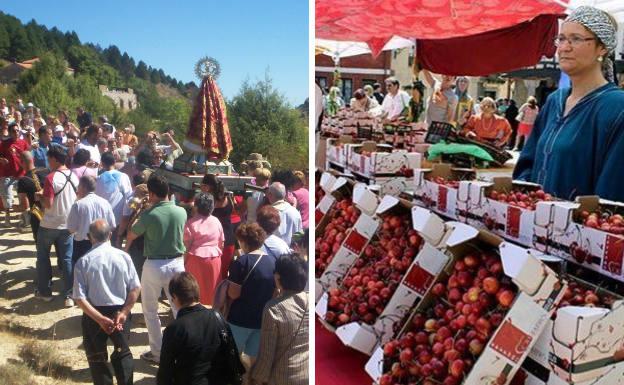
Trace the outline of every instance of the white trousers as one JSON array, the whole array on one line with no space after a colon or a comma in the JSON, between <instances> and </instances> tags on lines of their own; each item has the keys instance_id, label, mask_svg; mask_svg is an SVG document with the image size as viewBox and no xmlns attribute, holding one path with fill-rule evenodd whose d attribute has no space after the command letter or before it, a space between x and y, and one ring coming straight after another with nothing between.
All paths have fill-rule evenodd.
<instances>
[{"instance_id":1,"label":"white trousers","mask_svg":"<svg viewBox=\"0 0 624 385\"><path fill-rule=\"evenodd\" d=\"M173 304L168 288L169 282L174 274L185 270L183 257L166 260L156 260L148 259L144 262L141 280L141 299L143 312L148 332L149 343L151 352L155 357L160 357L162 341L162 336L161 323L158 314L158 301L162 290L164 289L172 309L174 318L177 316L177 310Z\"/></svg>"}]
</instances>

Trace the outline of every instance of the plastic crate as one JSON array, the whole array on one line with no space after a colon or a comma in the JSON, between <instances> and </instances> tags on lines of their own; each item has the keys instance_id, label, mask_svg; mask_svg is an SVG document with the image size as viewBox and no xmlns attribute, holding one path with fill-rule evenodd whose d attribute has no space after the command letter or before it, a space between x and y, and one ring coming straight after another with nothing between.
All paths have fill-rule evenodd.
<instances>
[{"instance_id":1,"label":"plastic crate","mask_svg":"<svg viewBox=\"0 0 624 385\"><path fill-rule=\"evenodd\" d=\"M428 129L427 135L425 139L425 143L435 144L443 140L447 140L447 139L454 131L454 126L448 123L442 122L432 122Z\"/></svg>"}]
</instances>

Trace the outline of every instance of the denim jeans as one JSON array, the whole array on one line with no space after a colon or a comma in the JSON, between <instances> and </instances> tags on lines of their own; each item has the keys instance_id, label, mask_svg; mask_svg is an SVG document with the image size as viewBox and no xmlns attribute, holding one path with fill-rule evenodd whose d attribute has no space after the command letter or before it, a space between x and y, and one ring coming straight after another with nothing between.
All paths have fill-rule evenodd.
<instances>
[{"instance_id":1,"label":"denim jeans","mask_svg":"<svg viewBox=\"0 0 624 385\"><path fill-rule=\"evenodd\" d=\"M52 269L50 259L51 246L54 245L57 256L57 263L62 275L63 285L62 295L66 297L71 296L73 281L73 266L72 262L73 244L73 235L66 229L51 229L43 227L39 227L36 244L37 254L36 268L37 274L37 289L40 295L47 296L51 296L52 292L51 284L52 282Z\"/></svg>"},{"instance_id":2,"label":"denim jeans","mask_svg":"<svg viewBox=\"0 0 624 385\"><path fill-rule=\"evenodd\" d=\"M133 382L133 375L134 365L128 342L130 333L132 315L128 316L122 331L115 330L112 334L107 335L95 321L84 313L82 319L83 344L87 357L94 385L113 385L112 375L107 363L108 359L107 340L109 339L113 342L114 348L113 352L110 357L111 362L115 376L119 385L131 385ZM111 319L114 319L116 312L120 310L123 306L111 306L99 307L94 307L103 315Z\"/></svg>"}]
</instances>

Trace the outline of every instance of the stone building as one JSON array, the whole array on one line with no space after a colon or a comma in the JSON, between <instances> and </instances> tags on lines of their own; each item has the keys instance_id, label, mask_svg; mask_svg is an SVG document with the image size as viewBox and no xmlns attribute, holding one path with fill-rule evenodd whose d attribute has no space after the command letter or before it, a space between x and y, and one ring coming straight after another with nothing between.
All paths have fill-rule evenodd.
<instances>
[{"instance_id":1,"label":"stone building","mask_svg":"<svg viewBox=\"0 0 624 385\"><path fill-rule=\"evenodd\" d=\"M138 105L137 96L131 88L113 88L109 89L106 85L99 85L100 92L105 96L111 98L117 107L125 111L137 109Z\"/></svg>"}]
</instances>

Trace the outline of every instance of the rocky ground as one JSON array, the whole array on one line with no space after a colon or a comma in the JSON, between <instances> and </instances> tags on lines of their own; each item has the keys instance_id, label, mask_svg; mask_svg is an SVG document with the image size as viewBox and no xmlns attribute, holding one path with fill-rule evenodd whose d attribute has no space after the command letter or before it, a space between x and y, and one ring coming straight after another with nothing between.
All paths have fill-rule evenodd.
<instances>
[{"instance_id":1,"label":"rocky ground","mask_svg":"<svg viewBox=\"0 0 624 385\"><path fill-rule=\"evenodd\" d=\"M36 255L34 241L29 229L21 234L14 228L0 228L0 365L11 365L26 369L23 364L31 364L33 379L22 383L49 384L87 384L92 383L83 347L80 321L82 313L78 307L64 308L62 298L58 297L48 304L33 297ZM131 347L135 362L135 384L139 385L154 384L157 367L140 360L139 355L148 349L148 337L144 322L140 302L133 309L133 325L130 340ZM45 349L52 363L42 368L41 360L34 360L24 353L26 344L32 349L32 340L37 341L36 349ZM58 290L61 285L59 272L56 268L56 258L53 254L51 259L55 274L54 290ZM170 315L167 305L163 303L161 307L161 320L165 326ZM59 370L51 370L50 366L62 368ZM7 383L2 378L0 372L0 383ZM16 215L12 223L17 223ZM111 344L108 353L112 352Z\"/></svg>"}]
</instances>

